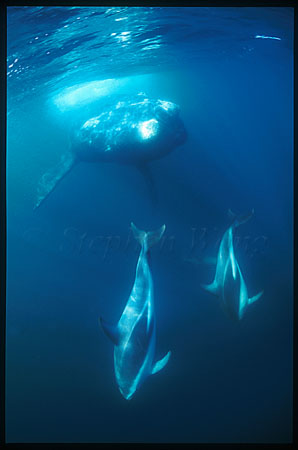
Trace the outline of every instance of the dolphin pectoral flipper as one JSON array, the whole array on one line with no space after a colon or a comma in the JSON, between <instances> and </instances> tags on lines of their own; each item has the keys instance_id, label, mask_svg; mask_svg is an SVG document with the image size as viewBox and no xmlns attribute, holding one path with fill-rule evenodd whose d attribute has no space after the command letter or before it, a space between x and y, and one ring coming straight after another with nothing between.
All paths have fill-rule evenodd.
<instances>
[{"instance_id":1,"label":"dolphin pectoral flipper","mask_svg":"<svg viewBox=\"0 0 298 450\"><path fill-rule=\"evenodd\" d=\"M217 296L218 294L218 286L216 282L214 280L214 282L208 285L202 284L201 285L202 288L208 292L212 293L212 294Z\"/></svg>"},{"instance_id":2,"label":"dolphin pectoral flipper","mask_svg":"<svg viewBox=\"0 0 298 450\"><path fill-rule=\"evenodd\" d=\"M154 374L158 372L164 368L168 362L169 359L171 355L171 351L169 351L163 358L155 363L152 369L151 373Z\"/></svg>"},{"instance_id":3,"label":"dolphin pectoral flipper","mask_svg":"<svg viewBox=\"0 0 298 450\"><path fill-rule=\"evenodd\" d=\"M37 199L35 204L34 209L38 208L41 204L57 186L61 181L70 171L76 163L74 156L70 152L66 152L68 153L64 154L57 165L48 171L41 177L37 190Z\"/></svg>"},{"instance_id":4,"label":"dolphin pectoral flipper","mask_svg":"<svg viewBox=\"0 0 298 450\"><path fill-rule=\"evenodd\" d=\"M137 228L133 223L132 221L131 223L131 227L135 238L140 244L142 247L143 245L146 247L146 251L149 249L160 240L165 230L165 225L164 225L157 230L153 231L146 232Z\"/></svg>"},{"instance_id":5,"label":"dolphin pectoral flipper","mask_svg":"<svg viewBox=\"0 0 298 450\"><path fill-rule=\"evenodd\" d=\"M258 300L263 294L264 291L262 291L260 292L254 296L250 298L248 298L248 304L251 304Z\"/></svg>"},{"instance_id":6,"label":"dolphin pectoral flipper","mask_svg":"<svg viewBox=\"0 0 298 450\"><path fill-rule=\"evenodd\" d=\"M115 345L118 345L120 340L120 335L118 327L114 325L112 325L108 323L101 317L99 319L100 326L101 325L103 330L105 333L112 341Z\"/></svg>"}]
</instances>

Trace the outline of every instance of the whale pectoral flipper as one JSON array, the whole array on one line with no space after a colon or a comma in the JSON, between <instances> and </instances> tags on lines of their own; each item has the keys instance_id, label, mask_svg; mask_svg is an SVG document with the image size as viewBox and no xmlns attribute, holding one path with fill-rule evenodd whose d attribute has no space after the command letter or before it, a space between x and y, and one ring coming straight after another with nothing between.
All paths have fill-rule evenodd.
<instances>
[{"instance_id":1,"label":"whale pectoral flipper","mask_svg":"<svg viewBox=\"0 0 298 450\"><path fill-rule=\"evenodd\" d=\"M38 208L41 204L57 186L62 179L68 174L75 164L76 162L73 155L69 151L65 154L64 154L57 165L46 172L40 179L37 191L37 199L35 204L34 209Z\"/></svg>"},{"instance_id":2,"label":"whale pectoral flipper","mask_svg":"<svg viewBox=\"0 0 298 450\"><path fill-rule=\"evenodd\" d=\"M262 291L260 292L254 296L248 299L248 304L251 304L258 300L263 294L264 291Z\"/></svg>"},{"instance_id":3,"label":"whale pectoral flipper","mask_svg":"<svg viewBox=\"0 0 298 450\"><path fill-rule=\"evenodd\" d=\"M153 176L152 175L151 169L148 164L148 163L143 162L145 163L140 163L136 164L137 169L139 170L142 175L143 176L148 188L150 195L151 200L154 206L156 204L158 200L156 188Z\"/></svg>"},{"instance_id":4,"label":"whale pectoral flipper","mask_svg":"<svg viewBox=\"0 0 298 450\"><path fill-rule=\"evenodd\" d=\"M115 345L118 345L120 340L120 335L118 327L114 325L112 325L108 323L101 317L99 319L100 326L101 325L103 330L105 333L112 341Z\"/></svg>"},{"instance_id":5,"label":"whale pectoral flipper","mask_svg":"<svg viewBox=\"0 0 298 450\"><path fill-rule=\"evenodd\" d=\"M151 373L154 374L158 372L164 368L168 362L169 359L171 355L171 351L169 351L163 358L155 363L152 369Z\"/></svg>"}]
</instances>

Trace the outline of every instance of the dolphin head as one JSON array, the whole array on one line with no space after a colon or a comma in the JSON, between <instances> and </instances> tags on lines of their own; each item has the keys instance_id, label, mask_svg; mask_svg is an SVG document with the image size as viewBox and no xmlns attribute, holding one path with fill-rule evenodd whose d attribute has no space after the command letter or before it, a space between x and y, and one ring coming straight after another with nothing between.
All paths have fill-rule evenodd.
<instances>
[{"instance_id":1,"label":"dolphin head","mask_svg":"<svg viewBox=\"0 0 298 450\"><path fill-rule=\"evenodd\" d=\"M134 395L135 391L130 390L132 389L127 389L119 387L119 389L123 397L127 400L131 400L132 396Z\"/></svg>"},{"instance_id":2,"label":"dolphin head","mask_svg":"<svg viewBox=\"0 0 298 450\"><path fill-rule=\"evenodd\" d=\"M229 305L223 304L223 309L226 314L229 318L230 319L235 322L239 322L242 319L244 310L237 310L232 307Z\"/></svg>"},{"instance_id":3,"label":"dolphin head","mask_svg":"<svg viewBox=\"0 0 298 450\"><path fill-rule=\"evenodd\" d=\"M133 382L135 381L128 380L123 377L119 376L121 374L116 375L116 377L119 391L126 400L131 400L131 399L134 395L138 389L143 380L139 383Z\"/></svg>"}]
</instances>

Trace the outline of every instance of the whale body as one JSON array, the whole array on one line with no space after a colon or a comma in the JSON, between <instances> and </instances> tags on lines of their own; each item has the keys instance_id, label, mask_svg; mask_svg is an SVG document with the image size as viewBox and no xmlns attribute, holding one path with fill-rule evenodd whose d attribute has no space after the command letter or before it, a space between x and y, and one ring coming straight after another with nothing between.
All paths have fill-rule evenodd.
<instances>
[{"instance_id":1,"label":"whale body","mask_svg":"<svg viewBox=\"0 0 298 450\"><path fill-rule=\"evenodd\" d=\"M108 162L134 165L144 174L150 186L152 182L148 167L149 162L161 158L186 141L187 135L184 125L180 117L180 108L176 104L164 100L148 98L143 92L135 96L116 98L119 100L106 104L100 114L85 121L73 132L69 149L62 154L60 162L56 166L45 173L40 180L35 207L36 209L42 203L71 169L79 162L101 163Z\"/></svg>"},{"instance_id":2,"label":"whale body","mask_svg":"<svg viewBox=\"0 0 298 450\"><path fill-rule=\"evenodd\" d=\"M135 237L141 245L141 250L137 264L135 281L130 295L126 305L118 323L116 326L112 326L100 318L100 322L104 331L114 344L114 367L117 384L121 393L125 399L129 400L147 377L160 371L168 362L171 352L169 352L160 360L154 363L156 335L156 322L154 309L153 288L153 284L147 256L149 248L159 241L163 234L165 229L165 224L159 230L152 232L139 231L132 222L131 226Z\"/></svg>"},{"instance_id":3,"label":"whale body","mask_svg":"<svg viewBox=\"0 0 298 450\"><path fill-rule=\"evenodd\" d=\"M249 299L247 288L241 271L234 252L233 241L233 233L235 228L249 219L253 215L253 211L249 215L238 218L230 211L230 215L235 216L232 224L225 232L220 243L216 264L216 271L214 281L208 285L202 285L203 288L209 292L219 297L224 310L231 319L237 320L241 320L248 306L260 298L264 291L262 291Z\"/></svg>"}]
</instances>

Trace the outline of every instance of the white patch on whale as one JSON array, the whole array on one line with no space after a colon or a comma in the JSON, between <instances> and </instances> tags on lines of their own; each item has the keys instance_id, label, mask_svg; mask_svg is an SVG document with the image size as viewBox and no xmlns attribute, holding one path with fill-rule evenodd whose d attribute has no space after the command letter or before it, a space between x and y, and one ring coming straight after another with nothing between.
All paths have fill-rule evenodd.
<instances>
[{"instance_id":1,"label":"white patch on whale","mask_svg":"<svg viewBox=\"0 0 298 450\"><path fill-rule=\"evenodd\" d=\"M138 127L142 138L144 139L148 139L152 137L157 134L159 126L157 120L153 118L147 121L141 122Z\"/></svg>"}]
</instances>

